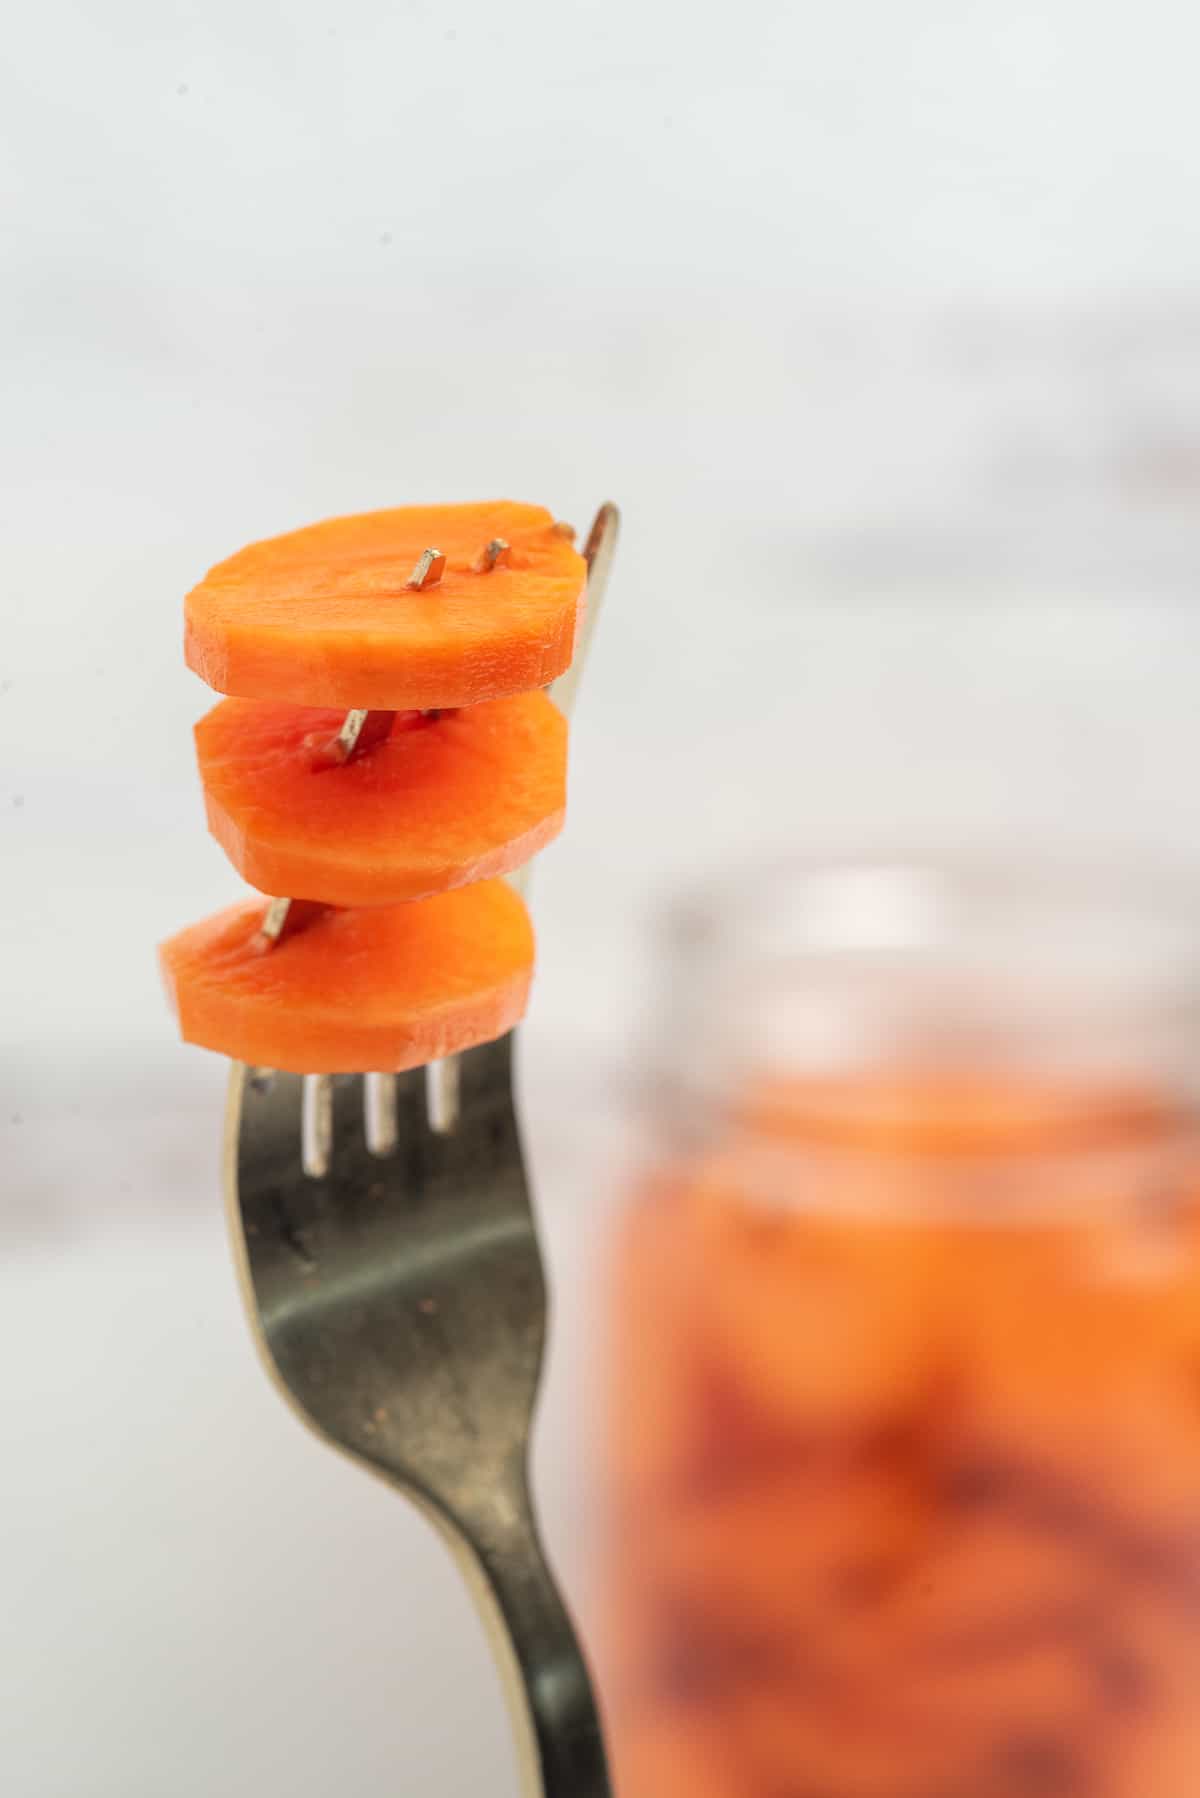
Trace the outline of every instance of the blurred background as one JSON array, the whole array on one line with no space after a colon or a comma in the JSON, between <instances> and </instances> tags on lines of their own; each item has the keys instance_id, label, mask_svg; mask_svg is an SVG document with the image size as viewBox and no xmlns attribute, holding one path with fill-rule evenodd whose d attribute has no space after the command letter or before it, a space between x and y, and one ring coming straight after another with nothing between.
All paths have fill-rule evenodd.
<instances>
[{"instance_id":1,"label":"blurred background","mask_svg":"<svg viewBox=\"0 0 1200 1798\"><path fill-rule=\"evenodd\" d=\"M539 981L523 1050L526 1124L560 1303L538 1466L551 1540L584 1609L595 1251L618 1185L658 907L680 882L768 850L916 843L1088 851L1197 865L1200 635L1200 260L1195 10L1186 5L854 0L713 7L347 1L341 7L45 1L11 29L0 88L3 530L0 534L0 1007L4 1028L0 1221L0 1568L9 1620L0 1649L0 1780L26 1798L513 1791L503 1714L475 1623L440 1547L393 1497L312 1444L266 1386L238 1311L216 1181L224 1065L177 1044L155 975L154 942L234 895L237 882L205 832L189 726L210 701L181 663L181 596L210 564L245 542L339 510L500 495L543 502L584 530L601 499L620 502L626 529L574 736L571 826L538 870Z\"/></svg>"}]
</instances>

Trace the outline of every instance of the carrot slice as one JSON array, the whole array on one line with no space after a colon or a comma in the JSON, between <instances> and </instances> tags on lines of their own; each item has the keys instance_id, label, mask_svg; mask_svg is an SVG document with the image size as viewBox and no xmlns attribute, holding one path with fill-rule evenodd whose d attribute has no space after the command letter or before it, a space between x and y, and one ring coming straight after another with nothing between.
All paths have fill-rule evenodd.
<instances>
[{"instance_id":1,"label":"carrot slice","mask_svg":"<svg viewBox=\"0 0 1200 1798\"><path fill-rule=\"evenodd\" d=\"M162 973L185 1040L249 1063L297 1073L398 1071L492 1040L517 1024L526 1005L534 954L532 926L522 900L502 881L489 881L407 905L328 912L269 950L258 935L267 909L261 899L240 902L178 933L159 947Z\"/></svg>"},{"instance_id":2,"label":"carrot slice","mask_svg":"<svg viewBox=\"0 0 1200 1798\"><path fill-rule=\"evenodd\" d=\"M239 699L223 700L198 723L195 734L210 830L244 878L263 891L352 906L400 903L510 871L532 856L560 830L565 809L566 721L546 695L536 691L432 717L418 713L398 714L386 740L347 763L331 766L325 753L342 720L342 712Z\"/></svg>"},{"instance_id":3,"label":"carrot slice","mask_svg":"<svg viewBox=\"0 0 1200 1798\"><path fill-rule=\"evenodd\" d=\"M505 502L402 508L332 519L250 546L215 567L186 598L185 654L189 666L219 692L307 705L391 709L463 706L545 686L565 670L571 659L586 576L584 560L545 508ZM424 551L432 546L447 558L441 580L418 591L406 585ZM498 538L509 547L490 570L483 550Z\"/></svg>"}]
</instances>

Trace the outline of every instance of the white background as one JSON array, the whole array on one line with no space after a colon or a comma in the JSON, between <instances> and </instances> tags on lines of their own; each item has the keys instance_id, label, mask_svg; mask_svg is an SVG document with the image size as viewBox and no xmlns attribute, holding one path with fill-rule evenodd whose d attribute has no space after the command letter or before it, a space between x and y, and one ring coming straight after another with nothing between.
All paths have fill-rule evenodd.
<instances>
[{"instance_id":1,"label":"white background","mask_svg":"<svg viewBox=\"0 0 1200 1798\"><path fill-rule=\"evenodd\" d=\"M563 1314L539 1460L551 1528L578 1590L585 1532L587 1302L643 998L646 920L680 879L755 851L869 840L1092 848L1197 863L1200 277L1192 6L865 0L707 6L548 4L77 4L48 0L9 22L1 83L0 994L3 1028L0 1350L0 1784L25 1798L510 1792L503 1720L466 1602L423 1525L304 1436L261 1379L236 1310L215 1189L222 1067L177 1045L158 990L152 943L237 890L203 827L189 731L207 698L180 663L180 597L211 562L248 539L343 509L503 494L546 502L583 528L600 498L622 501L627 529L575 736L571 826L536 881L542 970L526 1043L526 1111Z\"/></svg>"}]
</instances>

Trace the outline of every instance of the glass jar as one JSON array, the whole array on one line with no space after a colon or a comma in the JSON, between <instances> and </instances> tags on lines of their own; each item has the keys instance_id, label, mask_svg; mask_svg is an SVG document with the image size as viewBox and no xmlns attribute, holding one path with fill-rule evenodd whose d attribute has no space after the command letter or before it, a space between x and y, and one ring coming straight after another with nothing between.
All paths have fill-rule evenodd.
<instances>
[{"instance_id":1,"label":"glass jar","mask_svg":"<svg viewBox=\"0 0 1200 1798\"><path fill-rule=\"evenodd\" d=\"M624 1798L1188 1798L1200 1792L1200 909L1193 897L1135 888L1104 873L1044 877L948 866L853 864L769 870L680 914L673 933L655 1064L653 1146L619 1232L611 1313L603 1676L618 1788Z\"/></svg>"}]
</instances>

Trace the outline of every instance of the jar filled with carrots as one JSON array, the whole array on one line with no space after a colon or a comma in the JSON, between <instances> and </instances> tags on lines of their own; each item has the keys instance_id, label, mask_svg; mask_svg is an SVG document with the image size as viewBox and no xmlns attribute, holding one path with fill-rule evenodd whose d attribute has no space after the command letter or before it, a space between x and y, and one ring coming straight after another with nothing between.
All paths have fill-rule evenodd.
<instances>
[{"instance_id":1,"label":"jar filled with carrots","mask_svg":"<svg viewBox=\"0 0 1200 1798\"><path fill-rule=\"evenodd\" d=\"M619 1229L610 1309L603 1684L621 1798L1195 1798L1200 1771L1200 904L1110 876L864 864L779 870L692 907L679 921L660 1019L651 1148Z\"/></svg>"}]
</instances>

